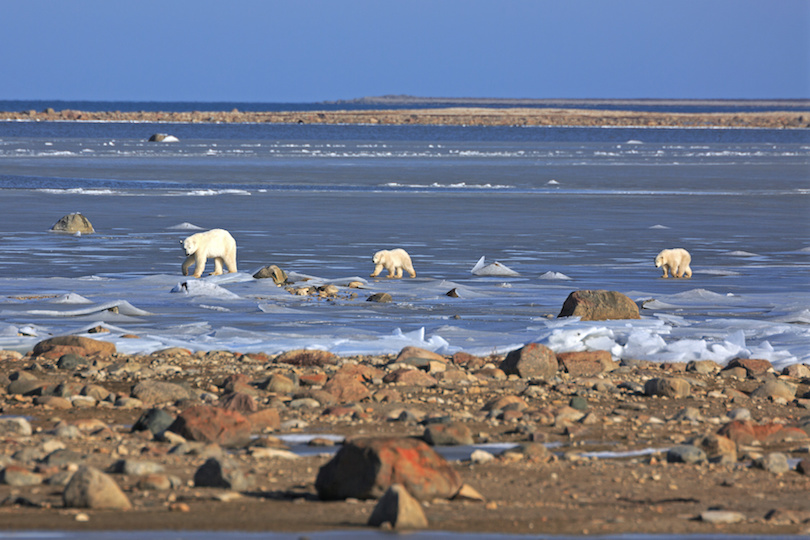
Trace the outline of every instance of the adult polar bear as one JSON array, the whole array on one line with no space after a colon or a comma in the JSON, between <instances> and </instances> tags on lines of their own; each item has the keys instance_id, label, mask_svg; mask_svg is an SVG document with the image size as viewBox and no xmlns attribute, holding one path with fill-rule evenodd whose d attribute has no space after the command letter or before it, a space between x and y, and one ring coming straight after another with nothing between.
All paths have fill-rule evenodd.
<instances>
[{"instance_id":1,"label":"adult polar bear","mask_svg":"<svg viewBox=\"0 0 810 540\"><path fill-rule=\"evenodd\" d=\"M399 248L391 250L382 250L375 253L372 260L376 267L370 277L377 277L385 267L388 273L388 278L403 278L403 268L412 278L416 277L409 254L404 249Z\"/></svg>"},{"instance_id":2,"label":"adult polar bear","mask_svg":"<svg viewBox=\"0 0 810 540\"><path fill-rule=\"evenodd\" d=\"M211 275L223 275L223 263L227 266L229 273L237 272L236 255L236 242L229 232L223 229L213 229L205 232L193 234L182 241L184 251L187 256L182 265L182 272L184 276L188 275L189 267L194 263L195 267L194 277L201 278L208 258L214 258L214 271Z\"/></svg>"},{"instance_id":3,"label":"adult polar bear","mask_svg":"<svg viewBox=\"0 0 810 540\"><path fill-rule=\"evenodd\" d=\"M691 256L688 251L682 248L675 248L673 249L665 249L660 252L655 259L655 264L656 268L663 267L663 278L668 278L668 270L672 272L673 277L678 278L684 277L691 278L692 272L690 266L691 260Z\"/></svg>"}]
</instances>

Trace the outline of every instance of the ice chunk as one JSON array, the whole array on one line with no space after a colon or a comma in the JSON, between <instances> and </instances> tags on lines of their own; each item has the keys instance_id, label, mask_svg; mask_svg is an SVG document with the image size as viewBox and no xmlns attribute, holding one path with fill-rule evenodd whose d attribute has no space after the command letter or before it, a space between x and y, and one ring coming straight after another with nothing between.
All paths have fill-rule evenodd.
<instances>
[{"instance_id":1,"label":"ice chunk","mask_svg":"<svg viewBox=\"0 0 810 540\"><path fill-rule=\"evenodd\" d=\"M214 297L224 299L237 299L241 297L210 281L200 280L190 280L184 282L178 283L175 287L171 289L170 293L183 293L192 296L203 296Z\"/></svg>"},{"instance_id":2,"label":"ice chunk","mask_svg":"<svg viewBox=\"0 0 810 540\"><path fill-rule=\"evenodd\" d=\"M63 304L90 304L93 302L78 294L72 292L67 294L59 296L52 301L52 303Z\"/></svg>"},{"instance_id":3,"label":"ice chunk","mask_svg":"<svg viewBox=\"0 0 810 540\"><path fill-rule=\"evenodd\" d=\"M127 301L119 300L96 305L88 308L64 311L54 310L31 310L26 313L33 315L60 317L74 317L95 314L100 314L104 312L109 312L127 316L148 316L153 314L135 307Z\"/></svg>"},{"instance_id":4,"label":"ice chunk","mask_svg":"<svg viewBox=\"0 0 810 540\"><path fill-rule=\"evenodd\" d=\"M498 276L502 277L507 276L519 276L519 274L497 261L490 264L485 264L485 256L482 256L474 266L471 271L472 274L478 276Z\"/></svg>"},{"instance_id":5,"label":"ice chunk","mask_svg":"<svg viewBox=\"0 0 810 540\"><path fill-rule=\"evenodd\" d=\"M552 280L571 280L572 278L562 273L549 271L540 276L539 279Z\"/></svg>"},{"instance_id":6,"label":"ice chunk","mask_svg":"<svg viewBox=\"0 0 810 540\"><path fill-rule=\"evenodd\" d=\"M192 224L188 222L181 223L167 228L173 230L202 230L203 228Z\"/></svg>"}]
</instances>

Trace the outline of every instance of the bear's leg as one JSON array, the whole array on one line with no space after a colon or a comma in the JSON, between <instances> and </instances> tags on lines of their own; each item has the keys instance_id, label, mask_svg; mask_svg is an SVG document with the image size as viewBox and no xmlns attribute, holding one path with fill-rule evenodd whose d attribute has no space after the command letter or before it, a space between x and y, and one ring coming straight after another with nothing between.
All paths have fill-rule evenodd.
<instances>
[{"instance_id":1,"label":"bear's leg","mask_svg":"<svg viewBox=\"0 0 810 540\"><path fill-rule=\"evenodd\" d=\"M691 278L692 276L692 272L691 268L687 265L684 271L684 274L683 274L685 278Z\"/></svg>"},{"instance_id":2,"label":"bear's leg","mask_svg":"<svg viewBox=\"0 0 810 540\"><path fill-rule=\"evenodd\" d=\"M402 267L396 267L395 272L395 277L399 279L401 279L403 276L403 271Z\"/></svg>"},{"instance_id":3,"label":"bear's leg","mask_svg":"<svg viewBox=\"0 0 810 540\"><path fill-rule=\"evenodd\" d=\"M380 274L383 269L383 265L379 264L376 264L374 270L372 274L370 274L370 277L376 277Z\"/></svg>"},{"instance_id":4,"label":"bear's leg","mask_svg":"<svg viewBox=\"0 0 810 540\"><path fill-rule=\"evenodd\" d=\"M194 278L201 278L207 261L207 257L198 252L194 254L195 258L195 267Z\"/></svg>"},{"instance_id":5,"label":"bear's leg","mask_svg":"<svg viewBox=\"0 0 810 540\"><path fill-rule=\"evenodd\" d=\"M187 277L189 268L195 261L195 255L193 254L188 256L187 256L182 265L182 274Z\"/></svg>"},{"instance_id":6,"label":"bear's leg","mask_svg":"<svg viewBox=\"0 0 810 540\"><path fill-rule=\"evenodd\" d=\"M411 264L410 266L405 267L406 270L412 279L416 277L416 273Z\"/></svg>"},{"instance_id":7,"label":"bear's leg","mask_svg":"<svg viewBox=\"0 0 810 540\"><path fill-rule=\"evenodd\" d=\"M229 253L225 259L225 263L228 269L229 273L235 273L239 270L237 270L236 258L235 253Z\"/></svg>"},{"instance_id":8,"label":"bear's leg","mask_svg":"<svg viewBox=\"0 0 810 540\"><path fill-rule=\"evenodd\" d=\"M665 264L663 266L662 264L663 274L663 278L668 278L668 266L669 265Z\"/></svg>"},{"instance_id":9,"label":"bear's leg","mask_svg":"<svg viewBox=\"0 0 810 540\"><path fill-rule=\"evenodd\" d=\"M223 274L223 259L220 257L214 257L214 271L209 275L219 275Z\"/></svg>"}]
</instances>

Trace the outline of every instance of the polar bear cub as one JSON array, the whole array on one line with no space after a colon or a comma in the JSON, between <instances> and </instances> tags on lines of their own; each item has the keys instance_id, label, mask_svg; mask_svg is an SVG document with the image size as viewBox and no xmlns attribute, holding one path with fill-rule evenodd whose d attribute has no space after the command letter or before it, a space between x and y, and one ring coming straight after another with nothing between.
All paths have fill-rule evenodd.
<instances>
[{"instance_id":1,"label":"polar bear cub","mask_svg":"<svg viewBox=\"0 0 810 540\"><path fill-rule=\"evenodd\" d=\"M208 231L194 234L186 238L182 242L184 251L187 256L182 265L182 272L184 276L188 274L189 267L194 263L195 267L194 277L201 278L208 258L214 258L214 271L211 275L223 275L223 263L227 266L229 273L237 272L236 255L236 242L229 232L223 229L213 229Z\"/></svg>"},{"instance_id":2,"label":"polar bear cub","mask_svg":"<svg viewBox=\"0 0 810 540\"><path fill-rule=\"evenodd\" d=\"M385 267L388 273L387 278L403 278L403 270L407 271L411 278L416 277L409 254L403 249L399 248L391 250L382 250L375 253L372 260L376 267L370 277L377 277Z\"/></svg>"},{"instance_id":3,"label":"polar bear cub","mask_svg":"<svg viewBox=\"0 0 810 540\"><path fill-rule=\"evenodd\" d=\"M655 259L655 264L656 268L663 267L663 278L668 278L668 270L672 272L673 277L678 278L684 277L689 279L692 275L692 271L690 267L691 260L691 256L688 251L682 248L676 248L672 249L665 249L660 252Z\"/></svg>"}]
</instances>

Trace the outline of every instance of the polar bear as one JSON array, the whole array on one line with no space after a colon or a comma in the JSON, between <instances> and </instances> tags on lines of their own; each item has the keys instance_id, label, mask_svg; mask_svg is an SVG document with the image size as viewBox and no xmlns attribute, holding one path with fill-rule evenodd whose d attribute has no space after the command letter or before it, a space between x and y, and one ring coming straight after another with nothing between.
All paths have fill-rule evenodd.
<instances>
[{"instance_id":1,"label":"polar bear","mask_svg":"<svg viewBox=\"0 0 810 540\"><path fill-rule=\"evenodd\" d=\"M227 266L229 273L237 272L236 255L236 242L229 232L223 229L213 229L208 231L194 234L186 238L181 242L185 253L187 256L182 265L182 272L184 276L188 274L189 267L194 263L195 267L194 277L201 278L208 258L214 258L214 271L211 275L223 275L223 263Z\"/></svg>"},{"instance_id":2,"label":"polar bear","mask_svg":"<svg viewBox=\"0 0 810 540\"><path fill-rule=\"evenodd\" d=\"M672 272L673 277L678 278L684 277L689 279L692 275L692 271L690 267L691 257L688 251L682 248L675 248L673 249L665 249L660 252L655 259L655 264L656 268L663 267L663 278L668 278L668 269Z\"/></svg>"},{"instance_id":3,"label":"polar bear","mask_svg":"<svg viewBox=\"0 0 810 540\"><path fill-rule=\"evenodd\" d=\"M372 260L375 265L374 271L369 277L377 277L385 267L388 273L387 278L403 278L403 268L412 278L416 277L409 254L404 249L399 248L391 250L382 250L375 253Z\"/></svg>"}]
</instances>

